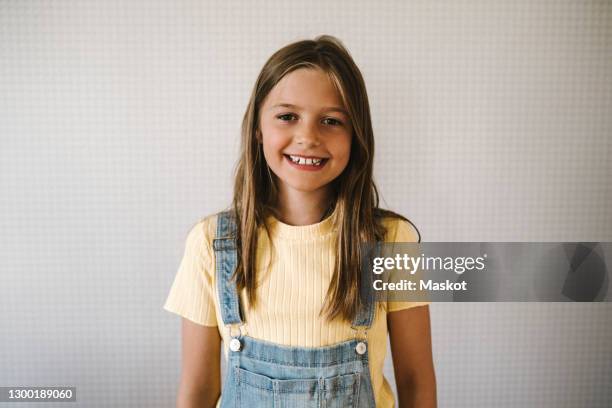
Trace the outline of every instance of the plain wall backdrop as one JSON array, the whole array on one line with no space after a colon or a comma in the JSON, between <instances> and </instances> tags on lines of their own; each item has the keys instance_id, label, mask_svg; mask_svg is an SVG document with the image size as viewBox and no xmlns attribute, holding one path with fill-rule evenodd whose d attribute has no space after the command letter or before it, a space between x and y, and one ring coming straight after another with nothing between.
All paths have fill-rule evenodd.
<instances>
[{"instance_id":1,"label":"plain wall backdrop","mask_svg":"<svg viewBox=\"0 0 612 408\"><path fill-rule=\"evenodd\" d=\"M0 386L77 386L77 401L65 407L168 407L174 404L180 366L180 318L161 309L182 256L187 230L201 218L226 206L231 200L232 170L237 158L240 123L257 74L268 57L287 43L325 33L341 38L366 78L376 139L375 176L386 206L405 215L418 226L425 241L612 241L612 2L603 1L309 1L35 1L0 0ZM439 407L609 407L612 402L612 309L610 304L499 303L447 304L431 305ZM393 379L389 360L386 376Z\"/></svg>"}]
</instances>

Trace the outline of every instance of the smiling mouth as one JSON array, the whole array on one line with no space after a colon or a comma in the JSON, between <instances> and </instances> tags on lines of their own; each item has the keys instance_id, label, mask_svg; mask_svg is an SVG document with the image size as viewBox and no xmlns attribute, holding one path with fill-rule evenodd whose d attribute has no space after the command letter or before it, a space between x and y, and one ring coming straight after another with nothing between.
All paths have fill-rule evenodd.
<instances>
[{"instance_id":1,"label":"smiling mouth","mask_svg":"<svg viewBox=\"0 0 612 408\"><path fill-rule=\"evenodd\" d=\"M312 157L307 157L285 154L283 154L288 160L294 164L302 166L318 167L322 167L329 159L328 158Z\"/></svg>"}]
</instances>

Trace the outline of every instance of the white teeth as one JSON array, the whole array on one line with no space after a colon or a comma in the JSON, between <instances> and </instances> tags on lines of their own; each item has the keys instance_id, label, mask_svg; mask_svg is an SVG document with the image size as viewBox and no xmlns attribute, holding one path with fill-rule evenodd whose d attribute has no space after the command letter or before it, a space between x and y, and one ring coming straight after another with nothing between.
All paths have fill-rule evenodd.
<instances>
[{"instance_id":1,"label":"white teeth","mask_svg":"<svg viewBox=\"0 0 612 408\"><path fill-rule=\"evenodd\" d=\"M299 156L295 156L289 155L290 159L295 163L302 165L306 165L317 166L321 165L323 159L305 158Z\"/></svg>"}]
</instances>

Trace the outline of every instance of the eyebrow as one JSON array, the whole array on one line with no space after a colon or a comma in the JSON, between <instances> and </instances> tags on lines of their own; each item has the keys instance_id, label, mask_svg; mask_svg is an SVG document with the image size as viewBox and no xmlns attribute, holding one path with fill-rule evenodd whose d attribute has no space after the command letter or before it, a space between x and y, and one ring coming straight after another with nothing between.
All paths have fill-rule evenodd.
<instances>
[{"instance_id":1,"label":"eyebrow","mask_svg":"<svg viewBox=\"0 0 612 408\"><path fill-rule=\"evenodd\" d=\"M340 107L326 107L322 109L322 111L327 112L333 111L342 113L348 116L349 116L348 112L344 109ZM301 109L300 107L292 104L286 103L280 103L271 107L271 109L279 107L284 107L296 109Z\"/></svg>"}]
</instances>

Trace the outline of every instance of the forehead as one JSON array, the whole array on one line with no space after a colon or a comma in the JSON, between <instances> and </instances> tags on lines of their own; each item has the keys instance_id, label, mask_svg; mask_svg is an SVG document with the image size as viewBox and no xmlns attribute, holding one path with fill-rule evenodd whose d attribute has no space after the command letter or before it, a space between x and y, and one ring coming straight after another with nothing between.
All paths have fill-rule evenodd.
<instances>
[{"instance_id":1,"label":"forehead","mask_svg":"<svg viewBox=\"0 0 612 408\"><path fill-rule=\"evenodd\" d=\"M344 107L340 93L336 89L330 77L320 69L314 69L300 68L284 76L275 86L267 96L264 105L269 109L275 105L281 103L292 104L307 109L317 110L323 107Z\"/></svg>"}]
</instances>

